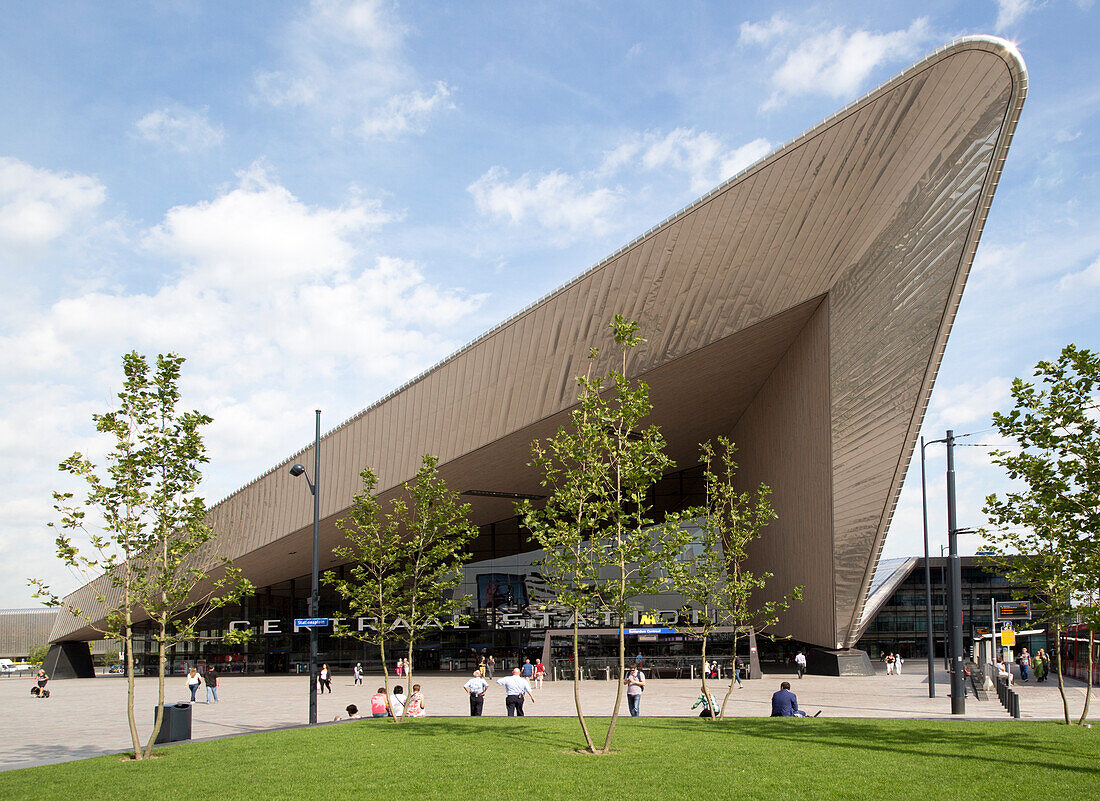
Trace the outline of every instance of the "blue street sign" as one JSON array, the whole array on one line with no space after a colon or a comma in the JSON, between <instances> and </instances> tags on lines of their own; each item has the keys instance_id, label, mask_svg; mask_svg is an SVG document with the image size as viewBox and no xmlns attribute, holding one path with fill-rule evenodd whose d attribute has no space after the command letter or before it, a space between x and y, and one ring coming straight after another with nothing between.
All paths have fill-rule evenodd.
<instances>
[{"instance_id":1,"label":"blue street sign","mask_svg":"<svg viewBox=\"0 0 1100 801\"><path fill-rule=\"evenodd\" d=\"M294 622L295 627L300 628L325 627L329 625L331 619L322 617L316 618L307 618L295 619Z\"/></svg>"},{"instance_id":2,"label":"blue street sign","mask_svg":"<svg viewBox=\"0 0 1100 801\"><path fill-rule=\"evenodd\" d=\"M664 634L675 634L677 629L666 627L651 627L649 628L625 628L624 633L628 635Z\"/></svg>"}]
</instances>

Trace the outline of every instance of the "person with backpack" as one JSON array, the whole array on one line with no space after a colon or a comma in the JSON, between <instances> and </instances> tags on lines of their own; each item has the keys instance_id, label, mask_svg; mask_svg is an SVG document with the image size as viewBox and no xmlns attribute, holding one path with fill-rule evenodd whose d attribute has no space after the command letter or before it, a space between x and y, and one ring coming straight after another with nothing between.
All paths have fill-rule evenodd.
<instances>
[{"instance_id":1,"label":"person with backpack","mask_svg":"<svg viewBox=\"0 0 1100 801\"><path fill-rule=\"evenodd\" d=\"M623 682L627 687L627 696L629 712L631 716L640 716L640 699L645 686L646 680L645 675L641 668L640 662L636 667L628 672Z\"/></svg>"}]
</instances>

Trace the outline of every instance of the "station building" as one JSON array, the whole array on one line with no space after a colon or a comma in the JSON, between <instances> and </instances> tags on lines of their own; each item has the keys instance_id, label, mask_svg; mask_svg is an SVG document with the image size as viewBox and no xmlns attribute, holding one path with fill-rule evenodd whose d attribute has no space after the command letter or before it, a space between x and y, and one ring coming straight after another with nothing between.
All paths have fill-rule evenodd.
<instances>
[{"instance_id":1,"label":"station building","mask_svg":"<svg viewBox=\"0 0 1100 801\"><path fill-rule=\"evenodd\" d=\"M543 493L530 462L530 444L566 423L592 346L610 355L607 324L616 313L638 321L646 343L630 354L627 373L650 384L653 413L678 468L661 482L653 498L659 509L683 508L700 491L698 443L726 434L738 444L739 478L746 488L767 482L778 517L751 555L751 569L773 573L769 591L780 594L803 584L806 598L785 614L777 632L835 655L854 649L870 622L865 602L960 299L1027 91L1027 72L1015 46L999 38L974 36L947 44L748 168L325 435L321 447L321 570L342 568L330 550L343 539L335 524L347 509L367 463L377 472L380 499L388 502L415 473L425 452L437 455L442 477L471 503L479 534L472 547L473 623L466 629L445 629L417 653L422 667L465 666L473 654L489 649L513 653L541 645L550 622L533 610L532 543L515 516L514 499ZM293 618L305 616L310 590L312 497L288 472L290 464L314 462L312 446L294 454L213 507L209 519L219 533L218 546L261 590L210 627L209 639L176 646L175 661L218 660L245 671L291 672L307 661L307 637L292 630ZM61 612L49 637L56 646L97 637L88 621ZM372 658L358 643L323 636L322 649L330 666ZM245 650L230 652L214 638L237 620L261 632ZM94 581L69 597L82 608L96 609ZM336 599L323 591L321 614L335 614ZM638 609L639 622L657 619L652 609Z\"/></svg>"}]
</instances>

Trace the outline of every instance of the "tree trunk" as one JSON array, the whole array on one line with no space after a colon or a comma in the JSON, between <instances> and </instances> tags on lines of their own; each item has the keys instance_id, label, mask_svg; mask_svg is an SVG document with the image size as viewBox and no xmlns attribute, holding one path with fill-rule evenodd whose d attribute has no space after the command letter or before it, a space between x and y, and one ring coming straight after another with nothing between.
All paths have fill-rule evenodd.
<instances>
[{"instance_id":1,"label":"tree trunk","mask_svg":"<svg viewBox=\"0 0 1100 801\"><path fill-rule=\"evenodd\" d=\"M701 658L701 664L703 668L702 681L702 691L705 705L710 710L709 719L712 723L715 719L716 714L710 699L709 688L707 684L707 672L705 667L707 660L707 646L708 638L705 632L702 639Z\"/></svg>"},{"instance_id":2,"label":"tree trunk","mask_svg":"<svg viewBox=\"0 0 1100 801\"><path fill-rule=\"evenodd\" d=\"M410 639L407 650L405 677L408 685L406 689L406 701L404 705L401 720L403 722L407 718L409 705L408 702L412 694L411 671L414 641Z\"/></svg>"},{"instance_id":3,"label":"tree trunk","mask_svg":"<svg viewBox=\"0 0 1100 801\"><path fill-rule=\"evenodd\" d=\"M603 747L600 753L607 755L610 751L610 745L620 711L623 692L625 669L625 643L624 620L620 613L618 627L619 650L618 669L618 685L615 704Z\"/></svg>"},{"instance_id":4,"label":"tree trunk","mask_svg":"<svg viewBox=\"0 0 1100 801\"><path fill-rule=\"evenodd\" d=\"M133 635L130 615L128 611L123 629L124 635L124 647L127 666L126 670L127 682L127 717L134 750L134 759L141 759L142 751L134 713L135 701L135 683L133 649Z\"/></svg>"},{"instance_id":5,"label":"tree trunk","mask_svg":"<svg viewBox=\"0 0 1100 801\"><path fill-rule=\"evenodd\" d=\"M1092 684L1093 668L1093 653L1095 633L1090 626L1089 635L1089 645L1088 668L1086 690L1084 705L1080 719L1078 721L1078 725L1083 725L1087 717L1090 704Z\"/></svg>"},{"instance_id":6,"label":"tree trunk","mask_svg":"<svg viewBox=\"0 0 1100 801\"><path fill-rule=\"evenodd\" d=\"M396 722L395 716L393 712L392 706L389 702L390 692L388 669L385 652L385 640L384 633L379 642L380 652L384 681L384 689L386 697L386 706L390 713L390 718ZM384 631L384 624L380 621L379 625L381 630ZM385 618L380 618L381 621Z\"/></svg>"},{"instance_id":7,"label":"tree trunk","mask_svg":"<svg viewBox=\"0 0 1100 801\"><path fill-rule=\"evenodd\" d=\"M144 755L146 759L151 757L153 746L162 726L163 711L165 696L165 673L166 651L165 637L167 622L163 617L158 623L160 634L158 641L158 704L155 715L154 726L146 746Z\"/></svg>"},{"instance_id":8,"label":"tree trunk","mask_svg":"<svg viewBox=\"0 0 1100 801\"><path fill-rule=\"evenodd\" d=\"M574 670L573 683L575 703L578 719L585 739L587 750L595 755L596 749L583 714L580 695L579 635L579 623L580 609L574 609L573 622L573 634L572 639Z\"/></svg>"},{"instance_id":9,"label":"tree trunk","mask_svg":"<svg viewBox=\"0 0 1100 801\"><path fill-rule=\"evenodd\" d=\"M737 657L737 651L738 629L734 627L733 659L734 661L733 674L725 696L722 703L722 707L719 719L724 719L729 702L737 677L736 661Z\"/></svg>"},{"instance_id":10,"label":"tree trunk","mask_svg":"<svg viewBox=\"0 0 1100 801\"><path fill-rule=\"evenodd\" d=\"M1070 725L1070 713L1064 685L1061 657L1061 621L1057 621L1055 625L1055 659L1059 691L1062 699L1065 723Z\"/></svg>"}]
</instances>

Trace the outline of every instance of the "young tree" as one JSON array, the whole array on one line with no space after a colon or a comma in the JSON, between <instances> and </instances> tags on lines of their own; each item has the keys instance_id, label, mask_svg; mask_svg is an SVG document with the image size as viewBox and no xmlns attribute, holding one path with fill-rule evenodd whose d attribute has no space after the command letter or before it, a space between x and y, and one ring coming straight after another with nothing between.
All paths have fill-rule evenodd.
<instances>
[{"instance_id":1,"label":"young tree","mask_svg":"<svg viewBox=\"0 0 1100 801\"><path fill-rule=\"evenodd\" d=\"M360 474L364 486L354 497L347 516L337 521L337 526L346 536L348 544L333 548L334 555L351 563L350 578L340 578L332 571L326 571L321 580L333 587L347 605L349 611L341 616L355 619L367 617L371 622L367 628L349 627L337 624L335 632L338 636L351 637L380 648L386 696L391 695L385 645L390 627L399 614L395 607L400 562L404 546L401 521L392 514L385 515L374 493L378 478L368 466Z\"/></svg>"},{"instance_id":2,"label":"young tree","mask_svg":"<svg viewBox=\"0 0 1100 801\"><path fill-rule=\"evenodd\" d=\"M213 548L214 530L207 524L204 500L195 493L201 477L200 465L208 461L200 429L212 419L196 411L180 412L178 383L184 358L173 354L158 356L154 373L142 355L133 352L123 357L124 382L118 410L92 416L98 430L114 439L102 475L91 461L77 452L60 464L60 470L83 480L89 488L83 502L73 501L73 493L54 493L55 508L61 517L56 541L59 557L69 566L85 574L103 574L95 586L96 609L85 609L56 595L42 580L31 580L36 596L85 620L107 637L120 639L126 648L127 714L136 759L148 758L160 729L164 700L166 649L176 642L197 637L196 625L211 612L253 592L252 584ZM158 707L152 732L143 750L134 715L133 632L136 623L149 618L158 650ZM81 550L75 539L79 534L88 538L90 549ZM94 527L86 521L90 509L103 523Z\"/></svg>"},{"instance_id":3,"label":"young tree","mask_svg":"<svg viewBox=\"0 0 1100 801\"><path fill-rule=\"evenodd\" d=\"M704 468L705 501L703 507L686 510L680 516L685 522L692 519L699 529L699 538L692 558L673 564L671 586L687 603L686 614L697 613L694 622L679 629L702 640L701 664L706 662L708 639L718 627L734 627L732 658L736 660L738 631L750 625L757 633L777 623L780 614L788 609L791 599L802 600L802 587L794 587L788 596L754 607L753 595L764 588L774 574L768 573L756 574L744 568L750 544L761 537L763 530L777 516L770 503L770 488L762 484L754 491L738 491L733 483L738 466L734 459L737 449L727 437L718 437L719 453L709 441L701 446L701 458ZM710 719L724 718L736 679L734 675L730 682L719 713L710 707ZM705 699L710 697L705 668L702 681Z\"/></svg>"},{"instance_id":4,"label":"young tree","mask_svg":"<svg viewBox=\"0 0 1100 801\"><path fill-rule=\"evenodd\" d=\"M324 578L348 604L353 616L377 618L377 630L353 631L343 626L337 633L380 645L387 696L389 685L384 643L387 636L399 638L407 644L407 658L411 665L415 643L430 630L443 628L468 601L467 596L453 597L454 590L462 581L462 565L470 558L465 549L478 531L469 518L470 505L460 503L458 494L448 488L437 472L438 457L425 455L414 479L402 485L409 499L395 498L385 516L373 492L377 480L369 467L363 471L364 488L356 495L349 515L337 524L347 536L349 545L336 548L333 553L354 563L348 579L339 579L330 570Z\"/></svg>"},{"instance_id":5,"label":"young tree","mask_svg":"<svg viewBox=\"0 0 1100 801\"><path fill-rule=\"evenodd\" d=\"M608 754L621 706L626 660L624 628L636 596L660 592L667 583L668 565L675 560L688 536L674 525L654 527L646 494L674 464L664 452L665 442L656 426L640 427L651 408L647 384L626 378L626 362L631 350L644 341L637 335L638 324L616 315L611 325L620 358L620 369L610 371L607 377L579 376L580 395L570 431L563 429L544 443L533 443L534 464L543 472L542 484L551 490L545 507L536 511L529 503L520 507L527 526L548 555L541 565L558 602L574 611L574 647L575 671L579 671L576 631L581 604L609 613L618 628L618 690L603 748L596 749L584 721L575 684L575 698L588 749L595 753ZM598 350L592 349L590 358L598 359Z\"/></svg>"},{"instance_id":6,"label":"young tree","mask_svg":"<svg viewBox=\"0 0 1100 801\"><path fill-rule=\"evenodd\" d=\"M1064 690L1060 642L1063 625L1072 614L1090 624L1089 676L1092 670L1093 633L1100 623L1100 494L1100 354L1066 345L1056 362L1040 361L1035 368L1036 383L1014 379L1011 391L1016 406L1008 414L994 413L993 424L1004 437L1015 440L1018 449L992 451L992 461L1004 468L1010 478L1023 484L1021 490L987 497L984 511L994 527L983 532L995 554L1022 553L1033 557L1007 564L1010 579L1023 581L1051 599L1044 615L1054 624L1058 644L1054 649L1066 723L1071 717ZM1084 723L1091 696L1090 683L1079 723Z\"/></svg>"}]
</instances>

